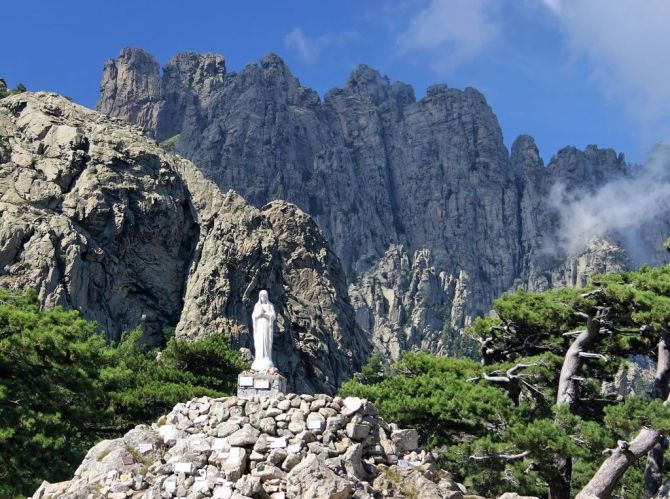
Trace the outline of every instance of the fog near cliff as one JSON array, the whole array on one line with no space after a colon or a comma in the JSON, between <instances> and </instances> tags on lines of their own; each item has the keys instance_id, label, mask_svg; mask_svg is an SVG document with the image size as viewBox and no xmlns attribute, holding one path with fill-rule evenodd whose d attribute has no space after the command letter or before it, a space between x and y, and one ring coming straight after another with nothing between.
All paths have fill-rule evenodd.
<instances>
[{"instance_id":1,"label":"fog near cliff","mask_svg":"<svg viewBox=\"0 0 670 499\"><path fill-rule=\"evenodd\" d=\"M568 192L562 183L555 184L550 190L549 205L556 210L559 216L558 247L568 254L577 254L582 252L591 240L613 235L623 243L636 264L653 263L652 254L660 248L652 248L641 239L641 230L643 225L655 222L668 226L670 221L670 142L665 142L658 145L648 156L643 166L631 167L629 175L614 179L592 192ZM659 241L665 240L670 234L658 234Z\"/></svg>"}]
</instances>

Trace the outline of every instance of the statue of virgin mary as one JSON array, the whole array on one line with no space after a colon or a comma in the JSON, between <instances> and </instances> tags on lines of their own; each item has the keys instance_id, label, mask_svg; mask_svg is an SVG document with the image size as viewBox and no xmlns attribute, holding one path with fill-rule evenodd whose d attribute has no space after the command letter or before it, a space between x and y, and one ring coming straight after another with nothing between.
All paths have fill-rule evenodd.
<instances>
[{"instance_id":1,"label":"statue of virgin mary","mask_svg":"<svg viewBox=\"0 0 670 499\"><path fill-rule=\"evenodd\" d=\"M251 369L255 371L268 371L274 367L272 359L273 326L276 317L273 305L269 302L267 290L260 290L258 302L255 305L252 315L253 327L253 333L255 353L255 358L252 364Z\"/></svg>"}]
</instances>

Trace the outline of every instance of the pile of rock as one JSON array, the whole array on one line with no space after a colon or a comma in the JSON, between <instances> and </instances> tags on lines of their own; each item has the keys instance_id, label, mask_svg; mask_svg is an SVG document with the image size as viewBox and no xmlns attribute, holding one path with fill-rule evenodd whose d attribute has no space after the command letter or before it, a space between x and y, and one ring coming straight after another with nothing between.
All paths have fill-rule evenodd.
<instances>
[{"instance_id":1,"label":"pile of rock","mask_svg":"<svg viewBox=\"0 0 670 499\"><path fill-rule=\"evenodd\" d=\"M462 499L466 490L436 466L433 455L418 449L418 436L415 430L399 428L382 420L372 402L354 397L345 398L313 395L281 394L274 398L198 398L177 406L151 426L138 426L119 439L102 441L90 450L71 481L54 484L43 483L32 499L105 497L111 499L206 498L330 498L419 497Z\"/></svg>"}]
</instances>

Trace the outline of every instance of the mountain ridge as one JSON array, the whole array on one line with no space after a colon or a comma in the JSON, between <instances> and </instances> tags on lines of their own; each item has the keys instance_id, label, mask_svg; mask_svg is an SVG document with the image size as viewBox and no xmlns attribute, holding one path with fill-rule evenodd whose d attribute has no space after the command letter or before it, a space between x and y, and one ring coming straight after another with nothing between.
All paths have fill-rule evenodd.
<instances>
[{"instance_id":1,"label":"mountain ridge","mask_svg":"<svg viewBox=\"0 0 670 499\"><path fill-rule=\"evenodd\" d=\"M426 294L446 312L433 324L444 332L467 326L475 316L486 313L495 297L520 285L532 289L581 284L592 272L628 268L633 264L621 237L613 233L571 255L565 252L561 231L560 205L553 201L552 187L560 183L568 194L584 197L613 179L630 174L623 155L591 145L583 151L570 146L559 151L545 167L533 138L519 135L508 152L496 117L482 93L471 87L459 91L444 84L431 85L423 98L417 100L412 86L394 81L368 66L357 65L343 87L330 89L321 99L315 91L302 85L279 56L271 54L237 72L226 72L223 56L188 53L176 55L165 65L162 75L154 58L152 65L132 63L151 56L138 49L123 49L119 58L105 63L98 110L140 125L159 141L169 139L171 150L196 162L205 175L224 189L232 188L258 207L274 199L285 199L311 214L325 233L355 289L360 288L390 248L402 246L411 258L427 250L437 277L443 274L442 285L429 288L406 304L411 310L425 309ZM354 292L360 317L372 314L370 335L385 336L375 325L383 312L397 307L382 290ZM661 240L653 230L647 230L648 245L661 247ZM149 98L137 100L133 95L145 88L152 88ZM668 258L657 250L652 263L662 263ZM406 295L407 290L395 287L393 296ZM114 77L120 73L133 74L133 80ZM133 89L120 95L110 88ZM383 300L375 306L373 295ZM379 276L369 285L378 286Z\"/></svg>"}]
</instances>

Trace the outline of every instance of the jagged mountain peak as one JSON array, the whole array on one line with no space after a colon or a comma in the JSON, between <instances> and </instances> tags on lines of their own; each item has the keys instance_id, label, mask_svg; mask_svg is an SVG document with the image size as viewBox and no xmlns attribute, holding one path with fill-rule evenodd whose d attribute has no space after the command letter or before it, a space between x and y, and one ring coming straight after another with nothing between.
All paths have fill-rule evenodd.
<instances>
[{"instance_id":1,"label":"jagged mountain peak","mask_svg":"<svg viewBox=\"0 0 670 499\"><path fill-rule=\"evenodd\" d=\"M290 74L288 67L284 60L277 54L273 52L269 53L260 60L260 66L264 69L277 69L281 71L285 71L286 73Z\"/></svg>"},{"instance_id":2,"label":"jagged mountain peak","mask_svg":"<svg viewBox=\"0 0 670 499\"><path fill-rule=\"evenodd\" d=\"M364 64L359 64L353 70L347 80L344 88L347 91L360 94L366 94L376 100L380 100L385 99L388 95L391 85L389 78L378 71Z\"/></svg>"},{"instance_id":3,"label":"jagged mountain peak","mask_svg":"<svg viewBox=\"0 0 670 499\"><path fill-rule=\"evenodd\" d=\"M630 174L630 168L626 163L623 154L617 154L612 148L599 148L594 145L589 145L583 151L571 145L565 147L552 157L547 167L553 180L562 183L569 190L592 190L616 178Z\"/></svg>"},{"instance_id":4,"label":"jagged mountain peak","mask_svg":"<svg viewBox=\"0 0 670 499\"><path fill-rule=\"evenodd\" d=\"M180 74L188 75L198 71L207 77L224 76L226 72L225 59L220 54L208 53L182 52L172 57L166 64L163 69L164 73L168 73L175 71Z\"/></svg>"},{"instance_id":5,"label":"jagged mountain peak","mask_svg":"<svg viewBox=\"0 0 670 499\"><path fill-rule=\"evenodd\" d=\"M544 169L544 164L538 147L533 137L526 134L522 134L517 137L512 145L510 157L511 157L512 164L521 166L521 175L528 175L531 171Z\"/></svg>"},{"instance_id":6,"label":"jagged mountain peak","mask_svg":"<svg viewBox=\"0 0 670 499\"><path fill-rule=\"evenodd\" d=\"M126 64L152 64L158 65L158 62L152 54L141 48L135 47L125 47L121 49L118 60Z\"/></svg>"},{"instance_id":7,"label":"jagged mountain peak","mask_svg":"<svg viewBox=\"0 0 670 499\"><path fill-rule=\"evenodd\" d=\"M228 73L219 87L173 86L163 78L161 99L146 102L142 112L129 112L142 103L132 99L110 109L112 114L140 124L160 140L175 137L175 151L199 164L205 175L224 189L233 188L258 208L275 199L285 199L315 218L350 278L360 287L365 274L384 272L379 265L391 245L402 245L409 255L429 249L435 271L429 277L428 302L399 282L373 291L365 288L357 305L363 316L370 311L369 330L374 335L386 317L394 320L402 315L388 309L402 295L408 307L428 303L438 310L421 316L420 324L430 324L430 340L422 341L420 326L411 331L416 344L439 345L441 331L462 328L478 314L487 312L494 297L521 284L536 289L559 283L582 282L597 257L578 260L560 253L556 207L551 204L550 187L560 182L568 192L593 189L627 170L623 157L610 150L587 147L583 152L573 147L559 152L545 169L537 145L530 136L520 136L509 153L497 117L482 93L472 87L457 89L439 83L428 88L426 96L417 101L412 86L397 82L364 64L356 67L343 87L330 90L321 101L315 91L301 85L280 59L272 55L259 64L250 65L238 74ZM627 260L614 250L607 268L627 265ZM121 82L109 86L132 86ZM103 92L101 102L111 98ZM405 327L397 323L391 330Z\"/></svg>"}]
</instances>

